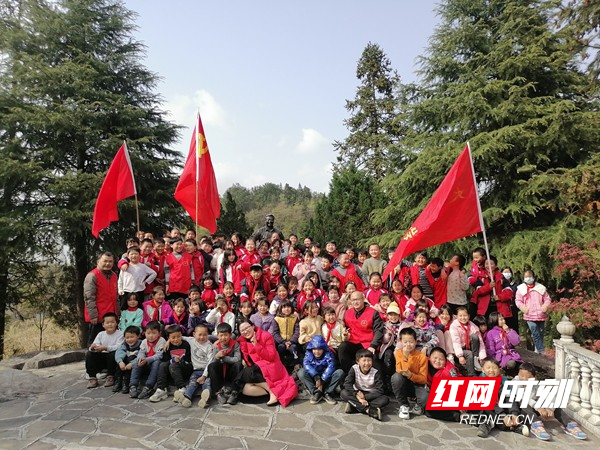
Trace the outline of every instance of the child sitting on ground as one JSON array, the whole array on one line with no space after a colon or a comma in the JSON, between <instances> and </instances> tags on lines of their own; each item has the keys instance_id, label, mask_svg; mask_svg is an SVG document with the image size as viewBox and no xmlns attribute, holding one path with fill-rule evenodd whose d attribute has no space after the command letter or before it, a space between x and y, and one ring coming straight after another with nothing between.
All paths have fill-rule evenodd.
<instances>
[{"instance_id":1,"label":"child sitting on ground","mask_svg":"<svg viewBox=\"0 0 600 450\"><path fill-rule=\"evenodd\" d=\"M534 415L538 420L531 424L530 432L537 438L541 440L550 440L551 436L545 429L542 420L550 419L553 417L557 419L563 427L565 433L577 439L583 440L587 438L587 434L581 430L577 422L570 420L566 413L560 408L548 409L550 408L543 408L535 409L534 406L537 401L536 389L532 394L528 405L524 408L520 408L520 402L515 402L510 410L512 420L508 425L518 425L517 418L520 414L527 415ZM520 367L518 375L514 380L524 380L535 379L537 372L533 364L525 362Z\"/></svg>"},{"instance_id":2,"label":"child sitting on ground","mask_svg":"<svg viewBox=\"0 0 600 450\"><path fill-rule=\"evenodd\" d=\"M496 360L492 357L487 357L481 361L482 369L481 377L501 377L501 371L500 366ZM504 432L507 428L505 424L495 424L489 420L486 420L478 426L478 431L477 436L483 438L487 438L494 427L495 427ZM488 410L480 411L479 415L490 417L502 415L506 412L498 404L498 400L497 398L493 410ZM498 392L502 392L504 383L506 379L502 377L501 385Z\"/></svg>"},{"instance_id":3,"label":"child sitting on ground","mask_svg":"<svg viewBox=\"0 0 600 450\"><path fill-rule=\"evenodd\" d=\"M117 350L115 354L115 358L117 365L115 375L115 384L113 388L113 392L117 392L121 391L124 395L129 392L129 388L131 373L134 362L137 358L142 341L140 339L141 329L136 326L128 326L124 332L124 342Z\"/></svg>"},{"instance_id":4,"label":"child sitting on ground","mask_svg":"<svg viewBox=\"0 0 600 450\"><path fill-rule=\"evenodd\" d=\"M145 334L146 338L143 340L138 353L138 357L132 368L129 393L130 397L144 399L149 398L157 381L158 371L163 352L163 347L166 342L165 339L160 336L161 332L161 324L157 321L150 321L145 328ZM142 376L146 373L148 373L147 379L142 389L138 389L138 385L141 381Z\"/></svg>"},{"instance_id":5,"label":"child sitting on ground","mask_svg":"<svg viewBox=\"0 0 600 450\"><path fill-rule=\"evenodd\" d=\"M490 356L494 357L500 363L500 367L510 371L514 371L522 361L520 354L514 348L520 344L520 338L517 332L509 327L503 315L497 312L493 312L489 314L488 323L488 331L485 337L486 353Z\"/></svg>"},{"instance_id":6,"label":"child sitting on ground","mask_svg":"<svg viewBox=\"0 0 600 450\"><path fill-rule=\"evenodd\" d=\"M217 334L218 340L214 345L213 361L208 365L208 373L212 392L216 394L219 405L227 403L232 393L232 388L233 382L242 369L242 358L240 346L232 337L232 330L228 323L222 323L217 326ZM235 403L235 398L238 394L232 396L232 404Z\"/></svg>"},{"instance_id":7,"label":"child sitting on ground","mask_svg":"<svg viewBox=\"0 0 600 450\"><path fill-rule=\"evenodd\" d=\"M123 344L123 332L117 329L117 315L112 312L107 312L102 319L102 324L104 331L98 333L86 354L85 364L87 373L89 377L87 388L96 388L99 384L95 375L105 369L108 371L104 386L109 387L114 386L114 379L116 368L115 352Z\"/></svg>"},{"instance_id":8,"label":"child sitting on ground","mask_svg":"<svg viewBox=\"0 0 600 450\"><path fill-rule=\"evenodd\" d=\"M416 397L417 401L411 412L416 416L424 414L428 396L427 384L428 364L428 359L423 353L416 349L417 341L417 336L415 330L411 328L405 328L400 331L400 341L402 345L402 349L397 349L394 355L396 362L396 373L392 376L391 383L394 394L400 406L399 413L399 419L410 419L409 397Z\"/></svg>"},{"instance_id":9,"label":"child sitting on ground","mask_svg":"<svg viewBox=\"0 0 600 450\"><path fill-rule=\"evenodd\" d=\"M168 397L167 387L169 380L172 379L177 389L183 393L193 369L191 361L191 348L189 342L183 340L183 336L181 328L177 325L170 325L165 328L168 342L163 346L164 351L162 357L159 367L156 392L148 399L152 402L158 402Z\"/></svg>"},{"instance_id":10,"label":"child sitting on ground","mask_svg":"<svg viewBox=\"0 0 600 450\"><path fill-rule=\"evenodd\" d=\"M455 357L455 364L466 371L466 376L472 377L476 376L475 370L482 370L478 360L482 360L487 356L484 343L479 328L474 323L469 320L469 314L465 306L458 306L456 318L452 323L449 331Z\"/></svg>"},{"instance_id":11,"label":"child sitting on ground","mask_svg":"<svg viewBox=\"0 0 600 450\"><path fill-rule=\"evenodd\" d=\"M351 368L345 379L343 387L340 396L342 400L347 402L345 409L345 413L349 414L357 411L381 421L382 417L381 409L389 403L389 399L384 393L384 389L383 380L381 374L377 369L373 368L373 354L367 349L359 349L356 354L356 363Z\"/></svg>"},{"instance_id":12,"label":"child sitting on ground","mask_svg":"<svg viewBox=\"0 0 600 450\"><path fill-rule=\"evenodd\" d=\"M303 361L303 366L298 372L298 377L303 383L311 395L310 404L318 404L323 398L329 405L334 405L337 403L333 397L336 388L342 380L344 376L344 372L340 369L335 370L336 365L334 356L328 347L323 336L314 336L307 346L305 355Z\"/></svg>"},{"instance_id":13,"label":"child sitting on ground","mask_svg":"<svg viewBox=\"0 0 600 450\"><path fill-rule=\"evenodd\" d=\"M198 389L202 389L200 401L197 405L201 408L207 407L211 392L210 389L210 380L207 380L208 376L208 367L213 358L213 348L208 339L209 331L207 327L203 325L198 325L194 331L193 337L183 337L189 343L191 351L191 359L193 370L190 376L185 390L177 390L174 394L174 401L180 403L183 407L187 408L191 406L193 398Z\"/></svg>"}]
</instances>

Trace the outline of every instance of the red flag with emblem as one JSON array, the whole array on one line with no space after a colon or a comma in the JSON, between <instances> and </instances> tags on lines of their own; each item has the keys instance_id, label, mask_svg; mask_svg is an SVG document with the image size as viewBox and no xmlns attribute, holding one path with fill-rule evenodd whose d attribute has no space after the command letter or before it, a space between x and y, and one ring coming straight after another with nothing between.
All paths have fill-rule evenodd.
<instances>
[{"instance_id":1,"label":"red flag with emblem","mask_svg":"<svg viewBox=\"0 0 600 450\"><path fill-rule=\"evenodd\" d=\"M220 202L215 175L200 116L199 113L190 144L189 153L182 173L174 194L175 199L181 204L191 217L194 222L207 229L210 233L214 233L217 227L216 220L220 215Z\"/></svg>"},{"instance_id":2,"label":"red flag with emblem","mask_svg":"<svg viewBox=\"0 0 600 450\"><path fill-rule=\"evenodd\" d=\"M119 220L117 204L120 201L129 197L136 195L136 187L129 155L127 148L125 141L120 148L110 166L98 195L94 211L92 227L92 234L97 239L100 231L109 226L110 223Z\"/></svg>"},{"instance_id":3,"label":"red flag with emblem","mask_svg":"<svg viewBox=\"0 0 600 450\"><path fill-rule=\"evenodd\" d=\"M469 146L467 145L451 168L425 208L405 234L398 246L384 273L383 277L385 280L392 270L401 262L402 258L414 252L480 232L483 228L483 220L476 187L474 169L472 163Z\"/></svg>"}]
</instances>

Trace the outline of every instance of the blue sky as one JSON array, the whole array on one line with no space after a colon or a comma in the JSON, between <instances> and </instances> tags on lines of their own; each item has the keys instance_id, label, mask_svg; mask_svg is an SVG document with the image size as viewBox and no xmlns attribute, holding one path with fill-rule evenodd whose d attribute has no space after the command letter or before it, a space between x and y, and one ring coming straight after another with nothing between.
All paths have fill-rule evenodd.
<instances>
[{"instance_id":1,"label":"blue sky","mask_svg":"<svg viewBox=\"0 0 600 450\"><path fill-rule=\"evenodd\" d=\"M344 101L354 98L358 82L355 75L357 62L368 41L380 45L403 80L407 82L416 80L416 58L423 53L438 21L434 11L437 1L363 0L248 1L126 0L125 5L138 14L135 37L147 45L146 66L163 78L158 87L172 121L187 127L193 126L195 111L200 110L221 195L233 182L249 187L269 182L307 186L316 191L326 192L336 156L331 143L343 139L349 134L342 123L348 116ZM191 130L186 128L175 148L187 156Z\"/></svg>"}]
</instances>

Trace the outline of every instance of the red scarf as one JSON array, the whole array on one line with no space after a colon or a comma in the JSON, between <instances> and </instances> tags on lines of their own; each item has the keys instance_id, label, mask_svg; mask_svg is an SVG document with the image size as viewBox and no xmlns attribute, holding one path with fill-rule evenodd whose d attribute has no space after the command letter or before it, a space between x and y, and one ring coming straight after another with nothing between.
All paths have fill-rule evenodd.
<instances>
[{"instance_id":1,"label":"red scarf","mask_svg":"<svg viewBox=\"0 0 600 450\"><path fill-rule=\"evenodd\" d=\"M158 341L158 338L157 340L153 342L147 341L147 344L149 348L147 354L148 357L154 356L155 355L155 351L154 349Z\"/></svg>"},{"instance_id":2,"label":"red scarf","mask_svg":"<svg viewBox=\"0 0 600 450\"><path fill-rule=\"evenodd\" d=\"M466 337L466 347L465 345L466 350L470 350L470 344L469 329L469 325L468 323L465 327L460 321L459 324L462 328L465 333Z\"/></svg>"},{"instance_id":3,"label":"red scarf","mask_svg":"<svg viewBox=\"0 0 600 450\"><path fill-rule=\"evenodd\" d=\"M128 307L127 310L131 312L134 312L138 310L138 307Z\"/></svg>"},{"instance_id":4,"label":"red scarf","mask_svg":"<svg viewBox=\"0 0 600 450\"><path fill-rule=\"evenodd\" d=\"M177 315L174 311L173 313L173 318L177 323L177 324L181 326L181 323L185 316L185 311L181 316L177 316Z\"/></svg>"},{"instance_id":5,"label":"red scarf","mask_svg":"<svg viewBox=\"0 0 600 450\"><path fill-rule=\"evenodd\" d=\"M151 305L152 307L153 305L155 309L154 310L152 320L154 321L158 321L159 319L159 313L160 305L159 307L153 299Z\"/></svg>"},{"instance_id":6,"label":"red scarf","mask_svg":"<svg viewBox=\"0 0 600 450\"><path fill-rule=\"evenodd\" d=\"M224 353L223 357L227 356L231 353L236 342L234 339L230 339L229 348L225 350L220 342L217 342L217 347L220 351L224 351ZM224 362L222 365L223 369L223 377L227 376L226 375L226 372L227 366Z\"/></svg>"},{"instance_id":7,"label":"red scarf","mask_svg":"<svg viewBox=\"0 0 600 450\"><path fill-rule=\"evenodd\" d=\"M327 328L327 335L326 340L325 338L327 344L329 343L333 330L337 324L337 322L332 323L334 324L330 324L327 322L325 322L325 324Z\"/></svg>"}]
</instances>

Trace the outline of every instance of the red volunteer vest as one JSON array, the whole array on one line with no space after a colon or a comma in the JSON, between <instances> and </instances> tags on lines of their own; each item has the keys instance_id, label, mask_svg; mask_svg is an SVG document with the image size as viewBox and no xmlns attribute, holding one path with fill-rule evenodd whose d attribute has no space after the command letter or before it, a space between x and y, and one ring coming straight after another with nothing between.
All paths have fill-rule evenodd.
<instances>
[{"instance_id":1,"label":"red volunteer vest","mask_svg":"<svg viewBox=\"0 0 600 450\"><path fill-rule=\"evenodd\" d=\"M344 321L346 325L350 330L350 336L348 341L355 344L360 343L365 349L369 347L374 337L373 323L374 315L379 313L374 309L366 305L364 310L360 316L356 319L356 310L353 308L347 310L344 317Z\"/></svg>"},{"instance_id":2,"label":"red volunteer vest","mask_svg":"<svg viewBox=\"0 0 600 450\"><path fill-rule=\"evenodd\" d=\"M365 286L363 281L357 274L356 269L354 264L350 264L346 269L346 276L342 276L340 272L339 272L337 268L332 271L332 275L336 276L340 279L341 283L341 289L344 289L345 285L348 281L352 281L356 284L356 289L361 292L365 290Z\"/></svg>"},{"instance_id":3,"label":"red volunteer vest","mask_svg":"<svg viewBox=\"0 0 600 450\"><path fill-rule=\"evenodd\" d=\"M110 280L107 279L104 273L97 268L94 268L91 272L95 274L96 280L96 308L98 312L98 320L101 321L104 315L109 312L118 313L117 304L117 275L111 271ZM84 316L86 322L90 322L89 311L84 307Z\"/></svg>"}]
</instances>

